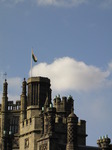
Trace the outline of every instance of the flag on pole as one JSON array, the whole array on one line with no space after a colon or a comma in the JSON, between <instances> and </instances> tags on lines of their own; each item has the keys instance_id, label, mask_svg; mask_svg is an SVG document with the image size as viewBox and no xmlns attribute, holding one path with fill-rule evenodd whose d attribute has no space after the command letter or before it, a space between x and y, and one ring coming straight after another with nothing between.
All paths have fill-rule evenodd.
<instances>
[{"instance_id":1,"label":"flag on pole","mask_svg":"<svg viewBox=\"0 0 112 150\"><path fill-rule=\"evenodd\" d=\"M37 63L37 58L34 54L32 49L32 57L35 63L36 61Z\"/></svg>"}]
</instances>

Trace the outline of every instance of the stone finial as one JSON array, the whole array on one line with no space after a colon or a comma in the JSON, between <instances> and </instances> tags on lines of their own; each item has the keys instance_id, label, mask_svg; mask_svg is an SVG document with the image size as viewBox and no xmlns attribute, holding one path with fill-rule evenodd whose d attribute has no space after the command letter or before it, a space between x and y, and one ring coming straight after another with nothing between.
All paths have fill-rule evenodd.
<instances>
[{"instance_id":1,"label":"stone finial","mask_svg":"<svg viewBox=\"0 0 112 150\"><path fill-rule=\"evenodd\" d=\"M3 96L6 96L7 94L7 89L8 83L7 85L7 80L5 78L5 81L3 85Z\"/></svg>"},{"instance_id":2,"label":"stone finial","mask_svg":"<svg viewBox=\"0 0 112 150\"><path fill-rule=\"evenodd\" d=\"M25 78L24 79L24 80L22 84L22 94L25 95L26 95L26 83L27 85Z\"/></svg>"},{"instance_id":3,"label":"stone finial","mask_svg":"<svg viewBox=\"0 0 112 150\"><path fill-rule=\"evenodd\" d=\"M110 148L110 142L111 142L110 138L108 138L107 134L106 136L100 137L97 141L98 146L103 150L109 150Z\"/></svg>"}]
</instances>

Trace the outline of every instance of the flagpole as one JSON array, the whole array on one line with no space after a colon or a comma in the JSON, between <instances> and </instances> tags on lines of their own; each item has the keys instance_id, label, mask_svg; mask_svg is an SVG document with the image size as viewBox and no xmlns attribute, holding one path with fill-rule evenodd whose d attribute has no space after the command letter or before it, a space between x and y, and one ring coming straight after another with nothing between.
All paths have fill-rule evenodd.
<instances>
[{"instance_id":1,"label":"flagpole","mask_svg":"<svg viewBox=\"0 0 112 150\"><path fill-rule=\"evenodd\" d=\"M32 49L31 52L31 75L30 75L32 78Z\"/></svg>"},{"instance_id":2,"label":"flagpole","mask_svg":"<svg viewBox=\"0 0 112 150\"><path fill-rule=\"evenodd\" d=\"M31 53L31 72L30 76L32 77L32 60L33 58L34 62L37 62L37 57L34 55L33 50L32 48Z\"/></svg>"}]
</instances>

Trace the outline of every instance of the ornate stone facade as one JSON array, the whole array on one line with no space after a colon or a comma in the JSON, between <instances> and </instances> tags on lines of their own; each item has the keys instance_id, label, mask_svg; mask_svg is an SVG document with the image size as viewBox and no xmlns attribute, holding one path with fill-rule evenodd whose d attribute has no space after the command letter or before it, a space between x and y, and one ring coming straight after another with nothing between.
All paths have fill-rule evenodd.
<instances>
[{"instance_id":1,"label":"ornate stone facade","mask_svg":"<svg viewBox=\"0 0 112 150\"><path fill-rule=\"evenodd\" d=\"M42 77L30 77L27 82L24 80L22 84L22 92L19 100L14 104L13 101L9 101L7 96L8 90L8 84L6 80L3 85L3 90L2 103L0 106L0 149L5 150L62 150L83 150L88 149L92 150L99 149L105 150L112 149L110 143L110 138L103 139L98 140L99 147L90 147L86 146L86 120L79 120L77 116L73 113L74 107L74 101L71 96L67 97L62 97L62 100L59 95L54 98L53 103L51 99L51 94L50 81L48 78Z\"/></svg>"}]
</instances>

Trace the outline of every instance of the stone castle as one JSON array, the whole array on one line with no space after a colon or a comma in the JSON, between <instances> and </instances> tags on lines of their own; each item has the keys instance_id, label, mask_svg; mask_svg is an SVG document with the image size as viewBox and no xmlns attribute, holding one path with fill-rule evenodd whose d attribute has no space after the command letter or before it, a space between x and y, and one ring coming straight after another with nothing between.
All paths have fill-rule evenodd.
<instances>
[{"instance_id":1,"label":"stone castle","mask_svg":"<svg viewBox=\"0 0 112 150\"><path fill-rule=\"evenodd\" d=\"M59 95L54 98L53 103L51 100L51 96L50 79L43 77L30 77L27 82L24 80L22 84L22 92L19 101L14 102L8 100L8 84L6 79L3 85L3 89L2 104L0 104L0 149L3 150L112 150L112 145L110 144L110 140L107 136L97 140L98 147L86 146L86 136L87 138L86 129L86 120L79 120L74 111L74 101L72 96L66 97L62 97L62 100Z\"/></svg>"}]
</instances>

